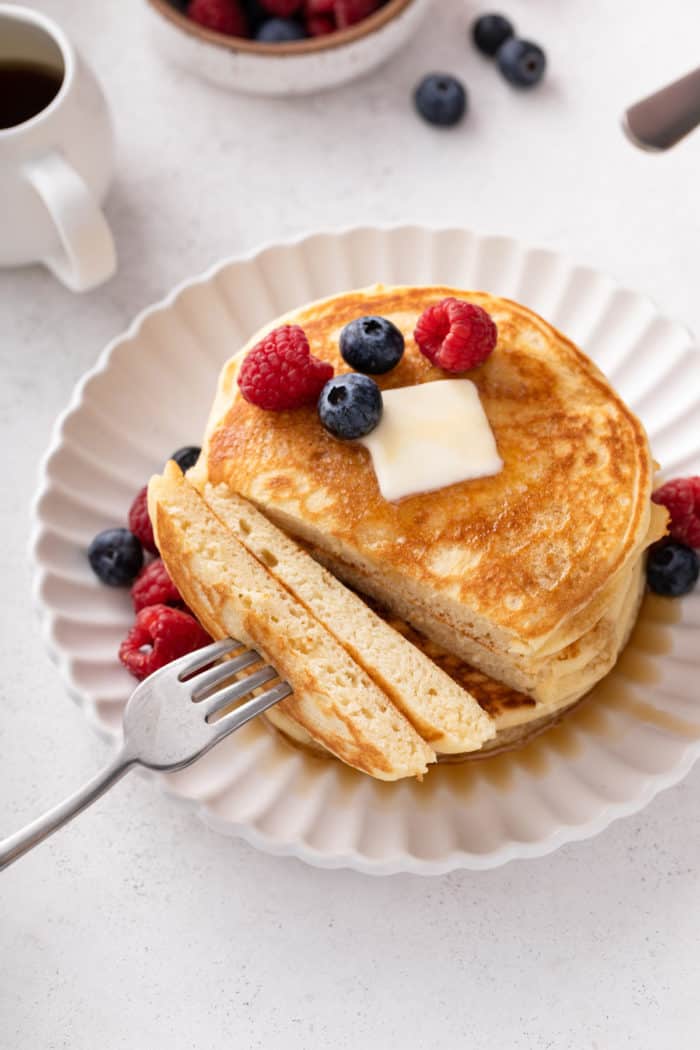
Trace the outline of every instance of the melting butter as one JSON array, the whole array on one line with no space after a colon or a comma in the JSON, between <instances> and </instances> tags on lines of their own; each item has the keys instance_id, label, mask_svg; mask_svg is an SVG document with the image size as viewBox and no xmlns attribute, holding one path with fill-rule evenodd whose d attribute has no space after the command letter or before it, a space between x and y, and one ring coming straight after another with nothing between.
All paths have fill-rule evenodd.
<instances>
[{"instance_id":1,"label":"melting butter","mask_svg":"<svg viewBox=\"0 0 700 1050\"><path fill-rule=\"evenodd\" d=\"M383 414L379 425L367 436L359 440L370 452L382 497L389 501L439 489L459 482L498 474L503 467L494 436L474 382L454 378L383 391Z\"/></svg>"}]
</instances>

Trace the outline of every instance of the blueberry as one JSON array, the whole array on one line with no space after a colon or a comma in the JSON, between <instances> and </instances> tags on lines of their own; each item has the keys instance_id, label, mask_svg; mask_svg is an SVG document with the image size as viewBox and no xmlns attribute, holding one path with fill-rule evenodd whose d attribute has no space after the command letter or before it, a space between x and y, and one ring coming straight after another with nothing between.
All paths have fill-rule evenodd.
<instances>
[{"instance_id":1,"label":"blueberry","mask_svg":"<svg viewBox=\"0 0 700 1050\"><path fill-rule=\"evenodd\" d=\"M651 590L658 594L671 597L676 597L686 594L693 589L700 573L700 565L696 551L682 543L672 540L662 540L650 549L647 562L647 581Z\"/></svg>"},{"instance_id":2,"label":"blueberry","mask_svg":"<svg viewBox=\"0 0 700 1050\"><path fill-rule=\"evenodd\" d=\"M457 124L465 115L467 108L467 93L462 83L456 78L447 74L430 74L423 79L416 88L414 95L415 106L420 114L429 123L445 127Z\"/></svg>"},{"instance_id":3,"label":"blueberry","mask_svg":"<svg viewBox=\"0 0 700 1050\"><path fill-rule=\"evenodd\" d=\"M111 586L125 586L131 584L143 567L143 550L141 544L135 535L126 528L112 528L100 532L92 541L88 550L88 556L91 567L102 582Z\"/></svg>"},{"instance_id":4,"label":"blueberry","mask_svg":"<svg viewBox=\"0 0 700 1050\"><path fill-rule=\"evenodd\" d=\"M318 414L323 426L336 437L346 439L354 439L362 437L371 432L378 424L382 415L383 405L381 392L375 381L367 376L355 373L351 373L332 378L326 383L321 392L318 403Z\"/></svg>"},{"instance_id":5,"label":"blueberry","mask_svg":"<svg viewBox=\"0 0 700 1050\"><path fill-rule=\"evenodd\" d=\"M533 87L542 79L546 66L546 57L544 51L537 45L531 42L517 38L511 37L498 49L497 60L499 68L504 77L512 84L518 87Z\"/></svg>"},{"instance_id":6,"label":"blueberry","mask_svg":"<svg viewBox=\"0 0 700 1050\"><path fill-rule=\"evenodd\" d=\"M201 452L201 448L196 446L185 446L174 452L170 458L176 462L182 471L184 473L196 463Z\"/></svg>"},{"instance_id":7,"label":"blueberry","mask_svg":"<svg viewBox=\"0 0 700 1050\"><path fill-rule=\"evenodd\" d=\"M396 366L400 361L404 351L404 338L401 332L391 321L379 316L363 316L352 321L341 331L339 343L343 359L356 371L369 374L384 374Z\"/></svg>"},{"instance_id":8,"label":"blueberry","mask_svg":"<svg viewBox=\"0 0 700 1050\"><path fill-rule=\"evenodd\" d=\"M475 45L479 51L488 56L494 56L504 42L514 34L514 26L508 19L499 14L486 14L476 19L472 26L472 37Z\"/></svg>"},{"instance_id":9,"label":"blueberry","mask_svg":"<svg viewBox=\"0 0 700 1050\"><path fill-rule=\"evenodd\" d=\"M255 33L255 39L260 42L271 43L283 43L305 39L306 33L302 25L293 18L271 18L262 23Z\"/></svg>"}]
</instances>

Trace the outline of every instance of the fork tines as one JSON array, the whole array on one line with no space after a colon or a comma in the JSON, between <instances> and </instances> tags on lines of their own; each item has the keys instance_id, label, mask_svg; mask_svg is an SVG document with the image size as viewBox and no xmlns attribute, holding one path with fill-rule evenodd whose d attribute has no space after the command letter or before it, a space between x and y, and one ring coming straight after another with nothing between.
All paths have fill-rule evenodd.
<instances>
[{"instance_id":1,"label":"fork tines","mask_svg":"<svg viewBox=\"0 0 700 1050\"><path fill-rule=\"evenodd\" d=\"M225 639L195 652L188 661L183 658L183 666L178 675L178 680L192 686L191 700L201 706L207 722L215 722L217 729L224 733L238 728L292 693L292 687L287 682L279 682L270 689L240 705L230 712L224 710L278 677L278 672L271 665L264 665L245 675L241 673L262 663L262 657L254 650L246 650L230 659L222 659L244 647L242 642L234 639ZM215 715L223 711L219 718L214 719Z\"/></svg>"}]
</instances>

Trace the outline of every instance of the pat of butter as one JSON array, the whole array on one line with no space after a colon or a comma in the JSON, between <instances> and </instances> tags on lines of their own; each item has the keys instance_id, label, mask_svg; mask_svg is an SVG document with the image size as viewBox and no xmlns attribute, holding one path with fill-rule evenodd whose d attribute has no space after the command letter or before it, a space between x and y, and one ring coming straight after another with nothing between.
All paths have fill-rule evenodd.
<instances>
[{"instance_id":1,"label":"pat of butter","mask_svg":"<svg viewBox=\"0 0 700 1050\"><path fill-rule=\"evenodd\" d=\"M370 451L381 494L388 502L439 489L456 483L497 474L503 467L494 436L474 383L466 379L438 381L383 391L383 417L376 428L359 442Z\"/></svg>"}]
</instances>

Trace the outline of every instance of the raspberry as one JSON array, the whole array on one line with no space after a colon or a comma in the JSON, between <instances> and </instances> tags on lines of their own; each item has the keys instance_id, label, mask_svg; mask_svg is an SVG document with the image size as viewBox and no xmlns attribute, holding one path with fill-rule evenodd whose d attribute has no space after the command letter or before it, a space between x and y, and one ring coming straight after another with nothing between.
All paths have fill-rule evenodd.
<instances>
[{"instance_id":1,"label":"raspberry","mask_svg":"<svg viewBox=\"0 0 700 1050\"><path fill-rule=\"evenodd\" d=\"M228 35L243 37L248 36L247 20L238 0L191 0L187 9L188 16L194 21L208 29Z\"/></svg>"},{"instance_id":2,"label":"raspberry","mask_svg":"<svg viewBox=\"0 0 700 1050\"><path fill-rule=\"evenodd\" d=\"M211 639L195 619L188 613L160 604L142 609L137 615L135 623L119 648L119 659L135 678L144 678L175 659L210 643Z\"/></svg>"},{"instance_id":3,"label":"raspberry","mask_svg":"<svg viewBox=\"0 0 700 1050\"><path fill-rule=\"evenodd\" d=\"M128 525L130 530L139 540L144 548L152 553L158 553L154 537L153 530L148 511L147 498L147 486L143 486L133 501L128 514Z\"/></svg>"},{"instance_id":4,"label":"raspberry","mask_svg":"<svg viewBox=\"0 0 700 1050\"><path fill-rule=\"evenodd\" d=\"M335 0L334 8L338 27L340 29L346 28L362 20L372 13L380 6L381 0Z\"/></svg>"},{"instance_id":5,"label":"raspberry","mask_svg":"<svg viewBox=\"0 0 700 1050\"><path fill-rule=\"evenodd\" d=\"M337 27L332 16L320 14L318 15L307 15L305 22L306 31L310 37L316 37L326 35L335 31Z\"/></svg>"},{"instance_id":6,"label":"raspberry","mask_svg":"<svg viewBox=\"0 0 700 1050\"><path fill-rule=\"evenodd\" d=\"M675 479L666 483L651 496L655 503L665 506L669 512L671 518L669 531L671 537L696 549L700 548L700 476Z\"/></svg>"},{"instance_id":7,"label":"raspberry","mask_svg":"<svg viewBox=\"0 0 700 1050\"><path fill-rule=\"evenodd\" d=\"M451 372L462 372L482 364L495 348L497 340L497 328L489 314L479 306L449 297L425 310L419 319L414 334L415 340L420 350L434 365Z\"/></svg>"},{"instance_id":8,"label":"raspberry","mask_svg":"<svg viewBox=\"0 0 700 1050\"><path fill-rule=\"evenodd\" d=\"M295 13L302 5L302 0L260 0L260 4L266 11L275 16L285 18Z\"/></svg>"},{"instance_id":9,"label":"raspberry","mask_svg":"<svg viewBox=\"0 0 700 1050\"><path fill-rule=\"evenodd\" d=\"M336 0L305 0L305 15L310 16L320 14L331 14L333 11L335 6Z\"/></svg>"},{"instance_id":10,"label":"raspberry","mask_svg":"<svg viewBox=\"0 0 700 1050\"><path fill-rule=\"evenodd\" d=\"M238 384L245 400L261 408L274 411L280 411L315 403L324 385L333 375L332 365L311 356L307 338L302 328L295 325L286 325L272 331L248 353L240 369Z\"/></svg>"},{"instance_id":11,"label":"raspberry","mask_svg":"<svg viewBox=\"0 0 700 1050\"><path fill-rule=\"evenodd\" d=\"M143 569L132 586L131 593L134 609L138 613L141 609L151 606L160 604L168 606L182 607L184 602L175 585L172 581L162 560L156 559Z\"/></svg>"}]
</instances>

